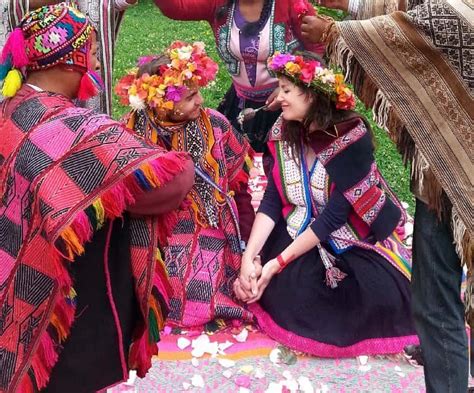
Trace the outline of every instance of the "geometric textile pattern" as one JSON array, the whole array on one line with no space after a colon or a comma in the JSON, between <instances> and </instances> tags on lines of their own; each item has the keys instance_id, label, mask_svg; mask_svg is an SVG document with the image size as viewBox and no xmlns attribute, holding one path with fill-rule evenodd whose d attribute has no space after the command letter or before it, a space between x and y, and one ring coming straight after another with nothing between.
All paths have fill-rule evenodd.
<instances>
[{"instance_id":1,"label":"geometric textile pattern","mask_svg":"<svg viewBox=\"0 0 474 393\"><path fill-rule=\"evenodd\" d=\"M45 113L46 109L37 98L33 98L24 102L23 105L19 106L16 110L14 110L11 116L11 119L18 128L20 130L25 133L29 132L33 126L35 126Z\"/></svg>"},{"instance_id":2,"label":"geometric textile pattern","mask_svg":"<svg viewBox=\"0 0 474 393\"><path fill-rule=\"evenodd\" d=\"M31 183L41 172L52 164L53 160L43 151L30 140L26 140L21 147L18 153L15 164L15 171ZM35 165L31 165L31 162L35 162Z\"/></svg>"},{"instance_id":3,"label":"geometric textile pattern","mask_svg":"<svg viewBox=\"0 0 474 393\"><path fill-rule=\"evenodd\" d=\"M3 236L0 236L0 249L7 253L13 257L17 256L21 246L22 240L22 229L20 225L16 224L4 215L0 216L0 232Z\"/></svg>"},{"instance_id":4,"label":"geometric textile pattern","mask_svg":"<svg viewBox=\"0 0 474 393\"><path fill-rule=\"evenodd\" d=\"M120 215L124 205L112 195L130 184L131 195L150 187L145 173L133 171L150 160L156 160L156 173L161 185L180 171L179 157L169 153L166 159L160 161L164 154L162 150L148 146L107 116L93 114L88 110L75 107L72 101L63 96L39 92L25 86L10 102L13 121L6 117L7 111L0 111L0 121L9 143L0 143L0 156L11 158L0 173L0 184L7 186L0 205L0 391L10 388L9 384L29 375L34 390L48 378L49 372L74 320L74 305L71 279L65 267L68 262L62 256L74 256L78 251L69 247L65 234L75 236L75 243L81 245L96 227L98 214L92 203L100 198L107 217ZM156 218L135 218L146 226L134 222L130 231L131 241L130 254L137 301L146 311L152 296L157 301L157 317L160 321L166 310L161 307L158 288L164 288L164 273L155 268L156 246L148 239L157 239L152 232L159 226ZM114 160L124 151L133 151L134 159L126 158L128 165L124 166ZM41 376L27 367L37 364L39 358L42 364ZM161 162L177 163L166 169L166 177L162 177ZM134 342L148 336L148 331L143 329ZM144 186L134 181L138 174L142 174ZM147 328L148 320L142 311L142 317ZM124 181L126 174L131 183Z\"/></svg>"},{"instance_id":5,"label":"geometric textile pattern","mask_svg":"<svg viewBox=\"0 0 474 393\"><path fill-rule=\"evenodd\" d=\"M457 70L474 95L474 33L471 20L471 25L465 19L460 17L446 1L442 0L433 0L420 5L408 12L412 19L415 25L419 27L428 35L435 46L446 56L449 61Z\"/></svg>"},{"instance_id":6,"label":"geometric textile pattern","mask_svg":"<svg viewBox=\"0 0 474 393\"><path fill-rule=\"evenodd\" d=\"M97 185L101 184L107 172L107 168L103 166L99 159L95 156L93 152L89 150L84 150L74 153L64 160L61 166L64 170L81 189L84 193L88 194L97 187Z\"/></svg>"},{"instance_id":7,"label":"geometric textile pattern","mask_svg":"<svg viewBox=\"0 0 474 393\"><path fill-rule=\"evenodd\" d=\"M0 348L0 389L4 392L7 388L8 384L12 377L15 370L16 356L17 356L15 352L12 352L5 349Z\"/></svg>"},{"instance_id":8,"label":"geometric textile pattern","mask_svg":"<svg viewBox=\"0 0 474 393\"><path fill-rule=\"evenodd\" d=\"M18 269L15 279L14 286L15 295L20 299L29 304L36 307L48 298L54 286L54 280L42 273L28 266L21 264Z\"/></svg>"},{"instance_id":9,"label":"geometric textile pattern","mask_svg":"<svg viewBox=\"0 0 474 393\"><path fill-rule=\"evenodd\" d=\"M218 318L229 320L237 318L248 322L253 317L233 297L232 285L240 268L241 258L240 240L232 212L236 210L235 205L231 208L227 202L216 203L215 189L196 175L196 182L191 193L194 201L199 201L199 206L205 208L208 215L206 221L215 225L201 225L196 219L194 208L187 206L178 212L178 220L165 248L165 262L172 290L168 320L171 325L183 327L199 327ZM211 124L211 128L204 126L203 117L184 126L173 128L173 141L184 141L176 144L178 149L189 151L195 163L213 179L218 179L218 185L221 190L230 190L233 178L241 173L248 144L237 136L228 121L221 115L209 110L207 114ZM202 154L208 151L210 141L214 141L212 152L212 160L207 161L203 159ZM218 167L210 166L212 162L217 163Z\"/></svg>"}]
</instances>

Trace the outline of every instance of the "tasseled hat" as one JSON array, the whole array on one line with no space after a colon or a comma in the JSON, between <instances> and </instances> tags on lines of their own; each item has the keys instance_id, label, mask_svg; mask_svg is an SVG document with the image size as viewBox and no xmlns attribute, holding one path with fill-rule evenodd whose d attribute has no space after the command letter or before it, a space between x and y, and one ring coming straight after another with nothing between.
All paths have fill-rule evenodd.
<instances>
[{"instance_id":1,"label":"tasseled hat","mask_svg":"<svg viewBox=\"0 0 474 393\"><path fill-rule=\"evenodd\" d=\"M88 19L79 11L66 3L60 3L55 5L41 7L25 15L18 26L9 36L2 52L0 70L0 80L4 79L2 94L7 97L13 97L21 86L22 80L22 72L45 69L61 64L65 64L75 69L83 74L77 98L84 100L96 95L102 86L100 78L89 66L89 54L92 42L91 38L94 28Z\"/></svg>"}]
</instances>

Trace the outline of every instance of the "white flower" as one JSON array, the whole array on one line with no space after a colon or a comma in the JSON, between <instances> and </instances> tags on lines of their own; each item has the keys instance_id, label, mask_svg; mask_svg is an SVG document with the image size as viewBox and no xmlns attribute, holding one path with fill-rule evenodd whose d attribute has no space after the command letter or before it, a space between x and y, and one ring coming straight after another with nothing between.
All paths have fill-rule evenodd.
<instances>
[{"instance_id":1,"label":"white flower","mask_svg":"<svg viewBox=\"0 0 474 393\"><path fill-rule=\"evenodd\" d=\"M130 95L129 98L130 107L134 110L137 111L144 110L146 106L144 101L137 96L135 95Z\"/></svg>"},{"instance_id":2,"label":"white flower","mask_svg":"<svg viewBox=\"0 0 474 393\"><path fill-rule=\"evenodd\" d=\"M324 68L320 67L316 67L315 70L314 74L317 78L324 70Z\"/></svg>"},{"instance_id":3,"label":"white flower","mask_svg":"<svg viewBox=\"0 0 474 393\"><path fill-rule=\"evenodd\" d=\"M184 46L182 47L177 50L178 58L181 60L186 60L186 61L190 59L192 54L193 49L192 46L187 45L189 46Z\"/></svg>"},{"instance_id":4,"label":"white flower","mask_svg":"<svg viewBox=\"0 0 474 393\"><path fill-rule=\"evenodd\" d=\"M326 69L319 74L320 78L323 83L329 83L334 84L335 82L335 76L332 70Z\"/></svg>"}]
</instances>

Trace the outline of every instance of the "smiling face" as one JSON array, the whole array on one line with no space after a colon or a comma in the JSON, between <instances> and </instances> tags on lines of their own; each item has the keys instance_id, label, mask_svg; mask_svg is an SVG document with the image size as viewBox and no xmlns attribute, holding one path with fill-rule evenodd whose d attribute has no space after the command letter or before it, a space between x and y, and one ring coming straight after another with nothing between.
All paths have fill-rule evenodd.
<instances>
[{"instance_id":1,"label":"smiling face","mask_svg":"<svg viewBox=\"0 0 474 393\"><path fill-rule=\"evenodd\" d=\"M186 90L180 101L176 103L174 109L168 116L169 120L176 123L190 121L195 120L199 117L201 108L203 103L203 99L201 94L198 89L192 89Z\"/></svg>"},{"instance_id":2,"label":"smiling face","mask_svg":"<svg viewBox=\"0 0 474 393\"><path fill-rule=\"evenodd\" d=\"M309 109L312 103L312 98L308 97L301 88L293 83L285 77L279 77L279 84L280 90L277 99L281 105L283 118L287 121L296 121L303 122L307 115Z\"/></svg>"}]
</instances>

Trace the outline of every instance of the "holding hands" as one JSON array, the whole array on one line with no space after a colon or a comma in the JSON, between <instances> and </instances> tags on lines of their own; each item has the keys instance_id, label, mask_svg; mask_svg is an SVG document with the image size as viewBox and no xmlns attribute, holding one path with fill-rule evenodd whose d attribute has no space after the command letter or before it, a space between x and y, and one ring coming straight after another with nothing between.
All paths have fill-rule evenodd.
<instances>
[{"instance_id":1,"label":"holding hands","mask_svg":"<svg viewBox=\"0 0 474 393\"><path fill-rule=\"evenodd\" d=\"M242 262L240 274L234 283L234 291L238 299L249 304L253 303L259 300L274 275L278 273L280 267L276 259L270 260L262 268L260 256L258 255L253 259L244 254L242 258Z\"/></svg>"}]
</instances>

